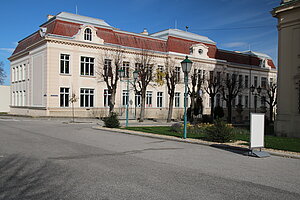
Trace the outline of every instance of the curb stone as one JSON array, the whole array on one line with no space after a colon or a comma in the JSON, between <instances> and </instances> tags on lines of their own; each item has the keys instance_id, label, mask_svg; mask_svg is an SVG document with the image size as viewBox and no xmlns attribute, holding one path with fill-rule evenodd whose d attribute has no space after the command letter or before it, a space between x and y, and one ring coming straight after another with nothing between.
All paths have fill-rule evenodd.
<instances>
[{"instance_id":1,"label":"curb stone","mask_svg":"<svg viewBox=\"0 0 300 200\"><path fill-rule=\"evenodd\" d=\"M149 133L138 131L134 131L130 130L113 128L109 128L98 126L92 126L93 129L106 131L113 132L123 133L127 134L140 136L152 138L169 140L172 141L188 143L193 144L203 145L213 147L217 147L223 149L229 149L234 150L245 151L245 152L249 149L247 148L249 147L240 145L238 146L234 146L231 144L225 144L212 142L200 140L198 139L185 139L172 136L153 134L154 133ZM277 152L271 151L267 149L264 149L264 151L269 153L270 155L282 157L297 159L300 159L300 155L294 155L289 153Z\"/></svg>"}]
</instances>

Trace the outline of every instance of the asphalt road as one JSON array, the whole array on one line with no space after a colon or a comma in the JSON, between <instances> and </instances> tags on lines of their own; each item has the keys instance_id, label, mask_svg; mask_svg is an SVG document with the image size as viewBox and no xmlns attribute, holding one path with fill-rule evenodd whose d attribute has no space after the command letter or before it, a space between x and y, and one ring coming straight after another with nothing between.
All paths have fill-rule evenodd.
<instances>
[{"instance_id":1,"label":"asphalt road","mask_svg":"<svg viewBox=\"0 0 300 200\"><path fill-rule=\"evenodd\" d=\"M59 120L21 119L0 119L0 199L6 200L15 199L103 199L172 199L279 199L300 199L300 160L273 156L268 158L261 159L245 156L241 154L212 147L123 134L91 129L93 124L66 124Z\"/></svg>"}]
</instances>

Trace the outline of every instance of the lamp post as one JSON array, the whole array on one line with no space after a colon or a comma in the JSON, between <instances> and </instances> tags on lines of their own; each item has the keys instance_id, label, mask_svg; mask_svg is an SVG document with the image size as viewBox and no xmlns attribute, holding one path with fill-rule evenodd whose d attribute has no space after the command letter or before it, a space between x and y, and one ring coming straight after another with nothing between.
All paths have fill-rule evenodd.
<instances>
[{"instance_id":1,"label":"lamp post","mask_svg":"<svg viewBox=\"0 0 300 200\"><path fill-rule=\"evenodd\" d=\"M186 139L187 137L187 109L186 111L187 103L187 91L188 77L188 73L190 72L192 65L192 61L188 59L188 56L186 56L185 61L184 59L181 63L182 69L184 73L185 92L184 95L184 129L183 138Z\"/></svg>"},{"instance_id":2,"label":"lamp post","mask_svg":"<svg viewBox=\"0 0 300 200\"><path fill-rule=\"evenodd\" d=\"M125 80L127 84L127 91L126 106L126 127L128 127L129 115L129 87L130 79L128 78ZM118 71L120 79L120 81L124 81L121 79L125 77L125 70L121 69L118 70ZM133 74L134 80L134 84L135 82L138 77L138 71L134 71Z\"/></svg>"},{"instance_id":3,"label":"lamp post","mask_svg":"<svg viewBox=\"0 0 300 200\"><path fill-rule=\"evenodd\" d=\"M256 113L257 103L257 96L259 96L261 92L262 88L259 86L256 88L253 84L250 88L251 94L254 95L255 99L254 104L255 113ZM250 106L251 108L251 105Z\"/></svg>"}]
</instances>

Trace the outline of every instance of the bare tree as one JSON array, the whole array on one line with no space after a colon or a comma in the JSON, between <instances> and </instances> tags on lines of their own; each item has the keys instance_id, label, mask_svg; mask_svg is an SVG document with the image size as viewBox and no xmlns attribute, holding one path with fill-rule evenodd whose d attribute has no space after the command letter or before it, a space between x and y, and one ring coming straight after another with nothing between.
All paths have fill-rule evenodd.
<instances>
[{"instance_id":1,"label":"bare tree","mask_svg":"<svg viewBox=\"0 0 300 200\"><path fill-rule=\"evenodd\" d=\"M1 85L4 84L4 83L6 76L4 69L4 64L1 60L0 65L0 83Z\"/></svg>"},{"instance_id":2,"label":"bare tree","mask_svg":"<svg viewBox=\"0 0 300 200\"><path fill-rule=\"evenodd\" d=\"M78 97L76 95L75 91L72 91L72 96L69 100L70 103L71 101L72 107L72 118L73 122L72 120L73 124L75 121L75 116L74 103L76 103L78 101Z\"/></svg>"},{"instance_id":3,"label":"bare tree","mask_svg":"<svg viewBox=\"0 0 300 200\"><path fill-rule=\"evenodd\" d=\"M275 83L270 83L272 84L267 83L265 88L263 88L263 91L261 95L260 96L269 106L269 117L271 124L273 121L273 112L274 108L277 104L277 84Z\"/></svg>"},{"instance_id":4,"label":"bare tree","mask_svg":"<svg viewBox=\"0 0 300 200\"><path fill-rule=\"evenodd\" d=\"M191 89L189 86L189 93L191 101L190 107L191 113L190 118L191 116L191 120L189 121L193 121L195 114L199 114L199 109L200 111L201 115L203 110L202 99L202 95L201 97L203 82L203 77L201 73L202 72L201 69L199 69L197 64L195 63L192 71L191 78ZM197 111L197 112L194 111L198 110Z\"/></svg>"},{"instance_id":5,"label":"bare tree","mask_svg":"<svg viewBox=\"0 0 300 200\"><path fill-rule=\"evenodd\" d=\"M118 71L122 64L124 54L124 50L120 48L117 48L117 49L111 52L105 51L103 56L102 54L99 63L99 65L96 71L97 76L106 83L108 94L110 94L110 98L108 102L109 106L109 111L110 115L114 110L115 104L115 100L117 89L118 82L119 78L119 74Z\"/></svg>"},{"instance_id":6,"label":"bare tree","mask_svg":"<svg viewBox=\"0 0 300 200\"><path fill-rule=\"evenodd\" d=\"M220 92L221 92L222 85L221 82L221 72L211 71L209 72L209 76L205 76L207 77L205 81L204 89L209 96L210 97L211 109L211 121L215 120L214 119L214 112L215 100L215 96Z\"/></svg>"},{"instance_id":7,"label":"bare tree","mask_svg":"<svg viewBox=\"0 0 300 200\"><path fill-rule=\"evenodd\" d=\"M231 73L233 74L227 73L223 73L224 76L227 75L225 76L227 77L223 77L222 84L222 86L221 90L222 98L226 101L227 109L227 122L230 123L231 123L232 119L232 100L236 98L238 94L240 94L243 88L243 86L238 80L238 74L235 72Z\"/></svg>"},{"instance_id":8,"label":"bare tree","mask_svg":"<svg viewBox=\"0 0 300 200\"><path fill-rule=\"evenodd\" d=\"M135 68L138 72L138 79L136 80L134 85L135 91L141 95L141 106L139 122L143 122L144 121L145 111L146 91L149 84L152 80L153 74L153 58L150 54L150 52L146 50L142 50L140 54L136 55L135 60Z\"/></svg>"},{"instance_id":9,"label":"bare tree","mask_svg":"<svg viewBox=\"0 0 300 200\"><path fill-rule=\"evenodd\" d=\"M175 93L176 85L177 85L179 80L177 70L176 72L175 66L175 61L169 57L168 56L165 60L165 78L167 85L168 92L169 98L169 105L167 118L167 122L171 122L173 110L173 106Z\"/></svg>"}]
</instances>

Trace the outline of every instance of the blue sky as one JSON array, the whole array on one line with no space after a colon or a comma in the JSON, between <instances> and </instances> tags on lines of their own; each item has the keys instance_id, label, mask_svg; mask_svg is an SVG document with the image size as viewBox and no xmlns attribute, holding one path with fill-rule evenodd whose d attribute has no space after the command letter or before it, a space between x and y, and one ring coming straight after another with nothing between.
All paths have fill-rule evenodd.
<instances>
[{"instance_id":1,"label":"blue sky","mask_svg":"<svg viewBox=\"0 0 300 200\"><path fill-rule=\"evenodd\" d=\"M195 33L206 36L213 40L217 43L218 48L229 50L235 50L239 51L250 50L266 53L272 57L274 62L277 63L277 36L276 19L271 16L270 11L275 7L279 5L280 0L213 0L209 1L199 0L122 0L118 1L114 0L105 1L99 0L53 0L49 1L33 0L28 0L24 1L20 0L0 0L1 5L0 20L1 24L0 51L0 61L4 61L7 78L5 84L9 84L9 63L8 58L19 41L37 30L41 24L45 22L48 14L56 14L62 11L75 13L77 5L78 10L78 14L102 19L111 25L122 30L133 32L142 32L144 28L147 28L149 33L153 33L162 30L175 27L176 21L178 29L185 30L185 26L189 26L189 31Z\"/></svg>"}]
</instances>

